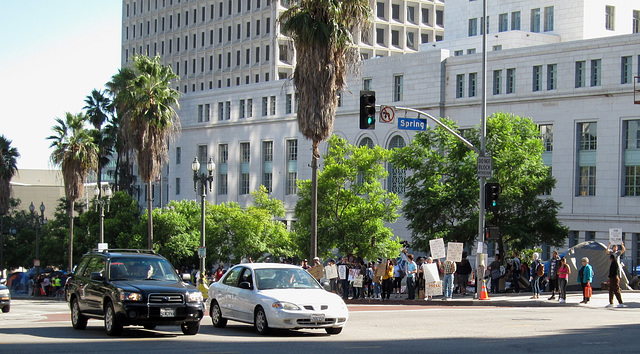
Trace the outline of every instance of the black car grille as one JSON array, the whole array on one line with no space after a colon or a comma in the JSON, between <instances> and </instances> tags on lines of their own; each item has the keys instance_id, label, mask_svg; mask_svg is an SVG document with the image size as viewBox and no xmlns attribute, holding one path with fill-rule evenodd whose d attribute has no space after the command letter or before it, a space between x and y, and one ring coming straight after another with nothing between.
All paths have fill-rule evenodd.
<instances>
[{"instance_id":1,"label":"black car grille","mask_svg":"<svg viewBox=\"0 0 640 354\"><path fill-rule=\"evenodd\" d=\"M329 325L337 323L335 318L325 318L325 320L324 321L314 322L310 321L310 319L298 319L297 322L298 325L310 326L319 325L317 326L324 325Z\"/></svg>"},{"instance_id":2,"label":"black car grille","mask_svg":"<svg viewBox=\"0 0 640 354\"><path fill-rule=\"evenodd\" d=\"M184 298L183 294L150 294L148 299L149 304L155 304L159 305L164 304L180 304L184 303Z\"/></svg>"}]
</instances>

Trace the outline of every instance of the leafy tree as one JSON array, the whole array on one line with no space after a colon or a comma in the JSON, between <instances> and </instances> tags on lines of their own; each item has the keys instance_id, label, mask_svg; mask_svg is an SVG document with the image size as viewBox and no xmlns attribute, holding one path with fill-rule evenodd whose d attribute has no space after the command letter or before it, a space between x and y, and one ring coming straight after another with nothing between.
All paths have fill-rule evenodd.
<instances>
[{"instance_id":1,"label":"leafy tree","mask_svg":"<svg viewBox=\"0 0 640 354\"><path fill-rule=\"evenodd\" d=\"M353 46L352 34L357 27L365 28L371 17L371 10L368 0L303 0L294 4L279 16L282 32L293 37L297 58L293 79L299 101L297 112L298 127L303 136L312 141L312 170L311 191L310 250L311 258L316 257L317 247L317 170L319 156L319 143L330 137L332 133L335 111L337 104L338 91L344 88L348 65L358 60L358 50Z\"/></svg>"},{"instance_id":2,"label":"leafy tree","mask_svg":"<svg viewBox=\"0 0 640 354\"><path fill-rule=\"evenodd\" d=\"M51 155L51 161L56 165L61 166L65 188L65 195L69 202L69 232L68 269L71 270L73 266L73 227L74 205L76 200L83 195L85 180L90 170L95 170L97 166L98 154L98 148L94 142L88 130L85 128L86 116L81 113L75 115L67 112L64 120L56 118L57 125L51 128L55 134L50 136L46 139L52 140L51 147L55 148Z\"/></svg>"},{"instance_id":3,"label":"leafy tree","mask_svg":"<svg viewBox=\"0 0 640 354\"><path fill-rule=\"evenodd\" d=\"M11 146L12 141L8 139L3 135L0 135L0 247L3 247L4 243L4 217L8 212L10 205L10 199L11 191L10 182L17 172L17 159L20 155L16 148ZM0 256L0 272L4 271L4 251Z\"/></svg>"},{"instance_id":4,"label":"leafy tree","mask_svg":"<svg viewBox=\"0 0 640 354\"><path fill-rule=\"evenodd\" d=\"M365 146L355 147L340 137L334 136L328 140L328 153L324 155L325 165L318 177L319 198L318 203L318 231L321 236L318 240L319 253L326 257L332 250L337 248L342 254L352 254L371 259L376 257L397 255L401 247L400 243L394 238L392 230L384 226L385 222L394 222L398 217L397 211L401 202L397 195L384 190L380 181L388 175L384 165L392 153L378 146L371 149ZM299 242L304 241L311 229L310 220L311 186L309 181L299 181L299 199L295 208L295 213L298 220L295 231ZM303 242L298 246L304 250Z\"/></svg>"},{"instance_id":5,"label":"leafy tree","mask_svg":"<svg viewBox=\"0 0 640 354\"><path fill-rule=\"evenodd\" d=\"M98 186L102 186L102 169L110 163L116 138L116 128L110 123L110 118L112 107L111 100L107 97L101 91L94 89L90 95L85 98L85 107L87 120L93 125L94 129L90 131L91 136L98 149L97 169L96 172ZM102 188L100 188L98 196L102 199Z\"/></svg>"},{"instance_id":6,"label":"leafy tree","mask_svg":"<svg viewBox=\"0 0 640 354\"><path fill-rule=\"evenodd\" d=\"M436 126L416 135L411 144L399 150L392 160L398 167L408 169L412 172L405 180L406 190L404 211L413 234L413 247L428 250L428 239L443 237L448 241L463 242L469 246L477 237L479 187L476 177L477 160L475 154L442 128ZM544 242L551 245L561 245L567 234L567 228L561 225L557 219L560 203L542 195L554 187L555 181L542 161L543 148L537 127L530 118L523 118L505 113L496 113L487 119L487 149L493 155L493 177L487 182L499 182L501 187L500 202L496 213L488 212L486 224L500 226L499 250L504 255L505 243L513 249L531 248ZM479 129L472 129L465 137L479 147ZM443 119L451 128L456 128L454 122Z\"/></svg>"}]
</instances>

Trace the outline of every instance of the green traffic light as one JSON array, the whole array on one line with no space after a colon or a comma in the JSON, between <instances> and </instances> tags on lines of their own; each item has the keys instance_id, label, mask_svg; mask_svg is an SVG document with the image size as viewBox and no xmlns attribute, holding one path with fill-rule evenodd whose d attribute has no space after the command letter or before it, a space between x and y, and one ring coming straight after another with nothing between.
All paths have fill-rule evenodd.
<instances>
[{"instance_id":1,"label":"green traffic light","mask_svg":"<svg viewBox=\"0 0 640 354\"><path fill-rule=\"evenodd\" d=\"M368 117L368 121L367 119L368 124L372 124L374 120L374 117Z\"/></svg>"}]
</instances>

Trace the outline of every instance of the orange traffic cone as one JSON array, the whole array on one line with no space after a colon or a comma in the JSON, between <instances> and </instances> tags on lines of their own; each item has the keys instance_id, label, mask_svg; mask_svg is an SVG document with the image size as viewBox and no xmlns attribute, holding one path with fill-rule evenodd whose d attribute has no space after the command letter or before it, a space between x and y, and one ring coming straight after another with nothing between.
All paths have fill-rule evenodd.
<instances>
[{"instance_id":1,"label":"orange traffic cone","mask_svg":"<svg viewBox=\"0 0 640 354\"><path fill-rule=\"evenodd\" d=\"M484 280L482 283L482 287L481 294L479 300L489 300L488 294L486 286L486 282Z\"/></svg>"}]
</instances>

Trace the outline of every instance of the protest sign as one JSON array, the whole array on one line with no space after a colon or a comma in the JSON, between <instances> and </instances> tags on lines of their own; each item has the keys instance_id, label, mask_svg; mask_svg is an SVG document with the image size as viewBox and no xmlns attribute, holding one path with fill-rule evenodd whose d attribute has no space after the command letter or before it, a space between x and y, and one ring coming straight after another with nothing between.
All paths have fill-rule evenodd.
<instances>
[{"instance_id":1,"label":"protest sign","mask_svg":"<svg viewBox=\"0 0 640 354\"><path fill-rule=\"evenodd\" d=\"M437 238L439 239L435 239L429 240L429 242L431 253L431 257L435 259L445 258L446 256L444 241L442 238Z\"/></svg>"},{"instance_id":2,"label":"protest sign","mask_svg":"<svg viewBox=\"0 0 640 354\"><path fill-rule=\"evenodd\" d=\"M447 258L445 259L456 262L461 262L462 260L462 256L464 243L450 242L448 244L447 254Z\"/></svg>"}]
</instances>

